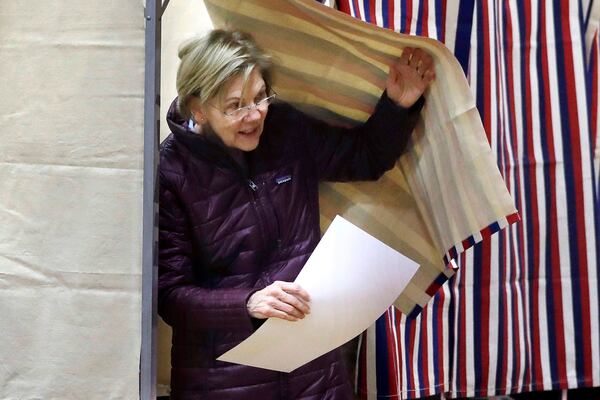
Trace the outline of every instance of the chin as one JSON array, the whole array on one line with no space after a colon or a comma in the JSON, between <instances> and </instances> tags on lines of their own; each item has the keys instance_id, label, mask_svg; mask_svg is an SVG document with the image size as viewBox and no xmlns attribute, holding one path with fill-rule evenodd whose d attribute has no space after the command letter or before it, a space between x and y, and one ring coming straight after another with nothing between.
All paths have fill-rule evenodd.
<instances>
[{"instance_id":1,"label":"chin","mask_svg":"<svg viewBox=\"0 0 600 400\"><path fill-rule=\"evenodd\" d=\"M249 135L243 135L239 133L238 134L235 146L237 148L244 151L252 151L256 149L259 145L260 137L262 133L262 128Z\"/></svg>"},{"instance_id":2,"label":"chin","mask_svg":"<svg viewBox=\"0 0 600 400\"><path fill-rule=\"evenodd\" d=\"M243 143L238 143L237 148L243 151L245 151L247 152L255 150L258 146L259 142L257 139L256 142L251 143L247 142Z\"/></svg>"}]
</instances>

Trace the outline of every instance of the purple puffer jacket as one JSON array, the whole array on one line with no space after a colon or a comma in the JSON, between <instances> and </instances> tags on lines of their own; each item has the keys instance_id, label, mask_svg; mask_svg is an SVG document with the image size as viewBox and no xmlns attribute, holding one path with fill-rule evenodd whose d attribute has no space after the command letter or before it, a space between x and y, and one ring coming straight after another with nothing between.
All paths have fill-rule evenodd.
<instances>
[{"instance_id":1,"label":"purple puffer jacket","mask_svg":"<svg viewBox=\"0 0 600 400\"><path fill-rule=\"evenodd\" d=\"M423 103L422 99L410 109L399 108L384 94L378 103L375 112L364 125L351 129L335 128L311 118L282 102L270 105L259 146L246 154L247 168L242 168L223 147L189 130L173 104L167 116L172 133L162 144L159 163L160 197L158 313L173 329L171 387L171 399L260 399L352 399L352 392L344 365L337 349L288 374L217 361L217 357L247 338L260 323L247 315L246 304L249 295L277 280L293 281L320 239L318 181L375 180L392 167L406 144Z\"/></svg>"}]
</instances>

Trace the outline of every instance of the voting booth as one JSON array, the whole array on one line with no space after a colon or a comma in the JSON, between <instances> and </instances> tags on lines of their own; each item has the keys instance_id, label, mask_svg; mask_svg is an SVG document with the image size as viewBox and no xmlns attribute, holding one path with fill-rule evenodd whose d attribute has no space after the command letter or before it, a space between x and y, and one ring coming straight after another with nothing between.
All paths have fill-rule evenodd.
<instances>
[{"instance_id":1,"label":"voting booth","mask_svg":"<svg viewBox=\"0 0 600 400\"><path fill-rule=\"evenodd\" d=\"M342 124L357 124L368 116L383 87L388 63L407 46L423 47L434 55L438 76L408 153L378 184L325 184L321 189L321 219L323 232L338 214L417 262L421 266L384 315L361 338L357 380L360 396L421 397L438 393L463 396L600 386L597 237L598 203L598 2L557 2L542 13L537 1L535 12L512 5L481 7L465 0L442 8L424 6L432 2L337 1L344 14L311 0L157 0L91 3L6 0L0 7L0 117L4 136L0 149L0 307L0 399L152 399L169 393L170 328L156 316L156 235L157 230L156 167L159 143L169 134L164 115L176 92L177 49L182 41L220 26L250 31L274 58L279 71L274 84L282 99L313 115ZM548 17L544 23L574 46L544 45L545 52L529 54L528 71L514 67L522 81L500 68L527 62L492 41L485 25L503 37L516 38L517 25L530 33L542 23L531 15ZM483 314L472 287L493 288ZM499 350L490 353L494 338L505 347L505 359ZM581 17L581 26L568 19L566 7ZM557 165L557 169L527 169L529 165Z\"/></svg>"}]
</instances>

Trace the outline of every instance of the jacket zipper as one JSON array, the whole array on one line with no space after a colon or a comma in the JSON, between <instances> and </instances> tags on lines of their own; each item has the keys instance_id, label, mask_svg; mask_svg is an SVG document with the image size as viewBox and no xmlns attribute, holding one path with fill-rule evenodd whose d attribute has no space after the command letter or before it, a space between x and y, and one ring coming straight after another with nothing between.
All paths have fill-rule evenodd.
<instances>
[{"instance_id":1,"label":"jacket zipper","mask_svg":"<svg viewBox=\"0 0 600 400\"><path fill-rule=\"evenodd\" d=\"M280 399L283 400L287 400L289 395L288 390L288 378L286 373L280 372L279 373L279 377L280 395Z\"/></svg>"},{"instance_id":2,"label":"jacket zipper","mask_svg":"<svg viewBox=\"0 0 600 400\"><path fill-rule=\"evenodd\" d=\"M251 188L253 192L256 192L258 190L258 186L250 179L248 179L248 183L250 188Z\"/></svg>"},{"instance_id":3,"label":"jacket zipper","mask_svg":"<svg viewBox=\"0 0 600 400\"><path fill-rule=\"evenodd\" d=\"M272 215L275 226L276 240L277 249L280 249L282 240L281 239L281 232L279 219L275 210L274 204L272 200L271 195L267 187L266 188L266 183L263 183L263 186L265 186L266 197L269 203L270 208L272 212Z\"/></svg>"},{"instance_id":4,"label":"jacket zipper","mask_svg":"<svg viewBox=\"0 0 600 400\"><path fill-rule=\"evenodd\" d=\"M275 232L275 242L278 249L281 247L281 237L279 220L276 214L272 200L265 183L262 183L263 189L266 193L265 197L268 203L269 210L268 211L260 201L260 197L258 194L259 187L252 179L248 179L247 181L252 193L253 202L259 218L259 223L267 241L269 237L268 232L271 232L272 230L264 227L262 222L265 222L267 226L271 225L269 221L273 221Z\"/></svg>"},{"instance_id":5,"label":"jacket zipper","mask_svg":"<svg viewBox=\"0 0 600 400\"><path fill-rule=\"evenodd\" d=\"M260 204L258 204L258 194L257 196L258 187L252 179L247 179L247 183L250 190L251 200L252 204L257 215L258 222L259 228L263 237L263 241L264 240L266 244L268 241L268 237L267 230L263 223L263 218L262 214L260 210Z\"/></svg>"},{"instance_id":6,"label":"jacket zipper","mask_svg":"<svg viewBox=\"0 0 600 400\"><path fill-rule=\"evenodd\" d=\"M248 171L241 167L228 152L222 151L224 159L231 167L246 183L250 189L250 194L253 206L257 215L259 228L263 237L264 242L268 245L270 239L268 226L269 222L268 216L261 212L262 204L260 204L260 198L257 193L259 188L256 184L250 177ZM281 241L280 239L279 223L275 216L277 241L278 249ZM269 197L269 201L272 208L272 203Z\"/></svg>"}]
</instances>

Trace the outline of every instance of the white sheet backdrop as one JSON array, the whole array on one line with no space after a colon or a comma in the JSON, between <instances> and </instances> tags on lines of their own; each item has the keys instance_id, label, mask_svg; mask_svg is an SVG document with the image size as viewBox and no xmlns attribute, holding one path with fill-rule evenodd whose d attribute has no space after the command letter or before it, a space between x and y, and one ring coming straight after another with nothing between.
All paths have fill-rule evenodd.
<instances>
[{"instance_id":1,"label":"white sheet backdrop","mask_svg":"<svg viewBox=\"0 0 600 400\"><path fill-rule=\"evenodd\" d=\"M138 399L139 382L141 271L144 39L143 3L139 0L91 2L67 0L61 2L2 0L0 6L0 268L0 399Z\"/></svg>"}]
</instances>

